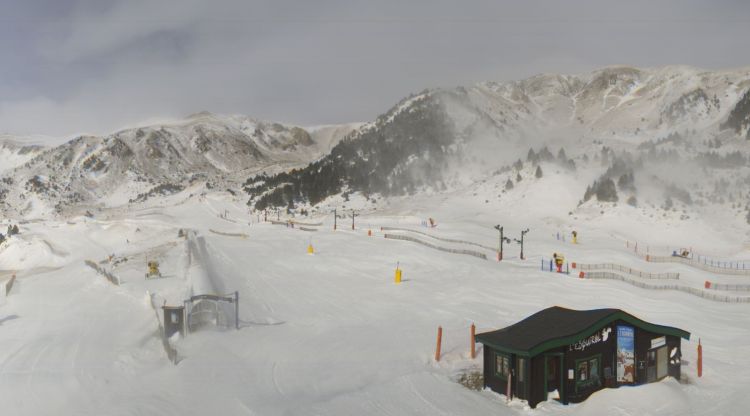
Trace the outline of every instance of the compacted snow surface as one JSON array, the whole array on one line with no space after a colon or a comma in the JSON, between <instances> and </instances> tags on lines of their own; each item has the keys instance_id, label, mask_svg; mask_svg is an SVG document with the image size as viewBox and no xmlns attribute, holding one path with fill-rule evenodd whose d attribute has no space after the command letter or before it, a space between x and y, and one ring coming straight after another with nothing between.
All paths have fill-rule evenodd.
<instances>
[{"instance_id":1,"label":"compacted snow surface","mask_svg":"<svg viewBox=\"0 0 750 416\"><path fill-rule=\"evenodd\" d=\"M173 205L124 213L102 212L91 218L24 223L19 234L0 247L0 282L16 271L18 280L0 307L0 402L3 415L477 415L560 414L593 415L740 415L749 409L750 303L719 303L680 292L644 290L622 282L586 279L540 271L540 261L556 251L579 263L614 262L646 272L680 272L680 284L696 287L717 276L684 265L647 263L626 248L625 240L641 237L643 246L657 229L621 221L608 230L607 218L589 221L542 217L543 207L526 207L520 216L463 198L424 197L356 218L357 229L352 232L349 219L341 219L334 233L330 215L297 220L309 223L324 222L314 233L258 221L243 203L218 194ZM505 327L553 304L575 309L620 308L647 321L682 328L692 333L691 341L683 341L683 382L672 379L638 387L602 390L583 403L565 406L552 400L535 408L488 390L474 392L455 381L462 373L481 368L481 344L476 359L469 358L469 326L476 323L478 333ZM159 335L159 323L152 304L181 305L191 294L240 292L240 330L207 329L169 340L178 353L177 365L169 361ZM500 222L511 237L528 226L524 260L519 260L517 243L506 245L505 261L497 263L493 251L402 232L439 246L477 250L489 259L442 252L412 242L384 239L380 226L409 228L443 238L463 239L494 248L498 236L492 226ZM660 242L674 235L674 246L699 244L681 239L684 229L658 229ZM116 287L83 262L91 259L121 279ZM729 237L721 248L727 257L742 258L742 246ZM704 377L698 380L695 366L698 337L704 346ZM147 261L158 260L163 279L145 280ZM437 326L443 326L442 360L433 361ZM580 244L573 246L568 240L571 226L579 231ZM724 282L750 284L750 277L722 277ZM393 280L397 261L403 271L403 282L397 285ZM420 225L431 216L440 224L432 230ZM556 232L566 234L568 243L556 240ZM187 238L178 237L179 228L187 231ZM315 254L306 253L311 243Z\"/></svg>"}]
</instances>

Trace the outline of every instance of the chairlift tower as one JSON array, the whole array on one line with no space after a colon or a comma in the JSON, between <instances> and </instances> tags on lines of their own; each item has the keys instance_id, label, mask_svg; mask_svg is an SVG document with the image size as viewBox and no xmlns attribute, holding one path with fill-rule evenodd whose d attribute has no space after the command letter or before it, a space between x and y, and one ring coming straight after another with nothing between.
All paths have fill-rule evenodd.
<instances>
[{"instance_id":1,"label":"chairlift tower","mask_svg":"<svg viewBox=\"0 0 750 416\"><path fill-rule=\"evenodd\" d=\"M497 226L493 227L499 231L499 246L498 261L501 261L503 258L503 243L505 242L509 243L511 242L510 238L504 237L504 227L503 227L499 225L495 225Z\"/></svg>"},{"instance_id":2,"label":"chairlift tower","mask_svg":"<svg viewBox=\"0 0 750 416\"><path fill-rule=\"evenodd\" d=\"M521 239L514 239L514 241L520 244L520 248L521 248L520 254L521 260L524 260L524 251L523 253L524 238L525 234L529 232L529 231L528 227L526 230L522 230L521 233Z\"/></svg>"}]
</instances>

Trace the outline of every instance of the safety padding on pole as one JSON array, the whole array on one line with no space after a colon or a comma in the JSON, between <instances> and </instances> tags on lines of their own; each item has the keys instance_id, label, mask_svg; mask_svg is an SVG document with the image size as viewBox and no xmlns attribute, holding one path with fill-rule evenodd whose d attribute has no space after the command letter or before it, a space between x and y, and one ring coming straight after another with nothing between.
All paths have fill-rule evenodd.
<instances>
[{"instance_id":1,"label":"safety padding on pole","mask_svg":"<svg viewBox=\"0 0 750 416\"><path fill-rule=\"evenodd\" d=\"M435 355L435 361L439 362L440 358L441 349L442 333L442 327L440 326L439 325L437 335L437 339Z\"/></svg>"},{"instance_id":2,"label":"safety padding on pole","mask_svg":"<svg viewBox=\"0 0 750 416\"><path fill-rule=\"evenodd\" d=\"M576 269L576 262L572 262L571 264L571 268L574 269Z\"/></svg>"},{"instance_id":3,"label":"safety padding on pole","mask_svg":"<svg viewBox=\"0 0 750 416\"><path fill-rule=\"evenodd\" d=\"M401 283L402 279L402 270L398 268L395 271L394 278L394 282L397 284Z\"/></svg>"},{"instance_id":4,"label":"safety padding on pole","mask_svg":"<svg viewBox=\"0 0 750 416\"><path fill-rule=\"evenodd\" d=\"M704 289L710 289L711 287L711 282L709 281L705 281L704 287L706 288Z\"/></svg>"},{"instance_id":5,"label":"safety padding on pole","mask_svg":"<svg viewBox=\"0 0 750 416\"><path fill-rule=\"evenodd\" d=\"M701 341L699 337L699 343L697 349L698 356L697 361L697 374L699 378L702 377L702 361L703 355Z\"/></svg>"},{"instance_id":6,"label":"safety padding on pole","mask_svg":"<svg viewBox=\"0 0 750 416\"><path fill-rule=\"evenodd\" d=\"M368 236L372 236L372 231L370 230L368 230Z\"/></svg>"},{"instance_id":7,"label":"safety padding on pole","mask_svg":"<svg viewBox=\"0 0 750 416\"><path fill-rule=\"evenodd\" d=\"M498 262L501 261L502 261L502 255L500 251L497 251L497 253L496 258Z\"/></svg>"},{"instance_id":8,"label":"safety padding on pole","mask_svg":"<svg viewBox=\"0 0 750 416\"><path fill-rule=\"evenodd\" d=\"M471 359L475 359L476 355L475 346L475 325L472 323L470 330L470 355Z\"/></svg>"},{"instance_id":9,"label":"safety padding on pole","mask_svg":"<svg viewBox=\"0 0 750 416\"><path fill-rule=\"evenodd\" d=\"M581 271L579 273L579 278L583 279L585 276L585 272Z\"/></svg>"}]
</instances>

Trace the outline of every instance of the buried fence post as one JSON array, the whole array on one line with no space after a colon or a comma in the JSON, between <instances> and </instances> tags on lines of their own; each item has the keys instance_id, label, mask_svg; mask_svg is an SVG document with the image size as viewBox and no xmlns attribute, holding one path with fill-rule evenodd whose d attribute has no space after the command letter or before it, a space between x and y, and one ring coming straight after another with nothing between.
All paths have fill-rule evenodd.
<instances>
[{"instance_id":1,"label":"buried fence post","mask_svg":"<svg viewBox=\"0 0 750 416\"><path fill-rule=\"evenodd\" d=\"M512 383L511 385L512 379L512 373L508 372L507 378L506 391L506 399L509 403L512 399Z\"/></svg>"},{"instance_id":2,"label":"buried fence post","mask_svg":"<svg viewBox=\"0 0 750 416\"><path fill-rule=\"evenodd\" d=\"M475 327L474 323L472 323L470 331L470 352L471 359L475 359L476 355L475 346Z\"/></svg>"},{"instance_id":3,"label":"buried fence post","mask_svg":"<svg viewBox=\"0 0 750 416\"><path fill-rule=\"evenodd\" d=\"M435 361L439 362L440 358L441 349L442 331L442 327L440 326L439 325L437 335L437 339L435 355Z\"/></svg>"},{"instance_id":4,"label":"buried fence post","mask_svg":"<svg viewBox=\"0 0 750 416\"><path fill-rule=\"evenodd\" d=\"M702 377L702 347L701 342L699 337L699 343L697 349L698 356L697 361L697 374L699 378Z\"/></svg>"},{"instance_id":5,"label":"buried fence post","mask_svg":"<svg viewBox=\"0 0 750 416\"><path fill-rule=\"evenodd\" d=\"M235 322L236 330L239 330L239 305L238 301L239 299L239 295L238 291L235 291L234 296L235 294L235 300L234 298L235 306Z\"/></svg>"}]
</instances>

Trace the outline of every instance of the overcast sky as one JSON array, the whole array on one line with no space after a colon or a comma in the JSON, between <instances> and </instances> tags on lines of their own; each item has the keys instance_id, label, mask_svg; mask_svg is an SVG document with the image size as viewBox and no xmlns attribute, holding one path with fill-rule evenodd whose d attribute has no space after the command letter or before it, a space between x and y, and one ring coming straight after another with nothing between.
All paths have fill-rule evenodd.
<instances>
[{"instance_id":1,"label":"overcast sky","mask_svg":"<svg viewBox=\"0 0 750 416\"><path fill-rule=\"evenodd\" d=\"M750 65L750 2L742 0L556 1L427 1L387 0L348 1L156 0L0 0L0 132L65 136L85 132L102 134L149 120L179 117L202 110L220 113L245 114L264 119L307 125L371 120L406 95L428 87L466 85L485 80L501 81L522 78L541 72L578 73L613 64L644 66L687 64L711 69Z\"/></svg>"}]
</instances>

